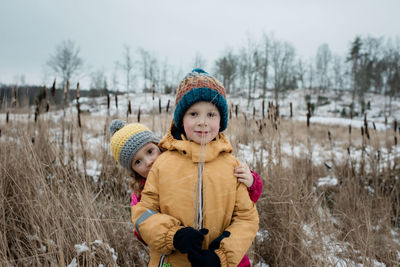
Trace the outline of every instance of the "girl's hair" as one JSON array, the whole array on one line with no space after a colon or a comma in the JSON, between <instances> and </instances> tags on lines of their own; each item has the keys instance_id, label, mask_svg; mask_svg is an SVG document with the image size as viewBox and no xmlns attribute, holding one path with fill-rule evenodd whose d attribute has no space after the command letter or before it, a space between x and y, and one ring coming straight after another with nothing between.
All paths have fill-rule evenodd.
<instances>
[{"instance_id":1,"label":"girl's hair","mask_svg":"<svg viewBox=\"0 0 400 267\"><path fill-rule=\"evenodd\" d=\"M139 195L144 186L144 182L145 178L138 174L137 172L133 171L131 172L130 173L131 179L129 184L131 191L137 195Z\"/></svg>"}]
</instances>

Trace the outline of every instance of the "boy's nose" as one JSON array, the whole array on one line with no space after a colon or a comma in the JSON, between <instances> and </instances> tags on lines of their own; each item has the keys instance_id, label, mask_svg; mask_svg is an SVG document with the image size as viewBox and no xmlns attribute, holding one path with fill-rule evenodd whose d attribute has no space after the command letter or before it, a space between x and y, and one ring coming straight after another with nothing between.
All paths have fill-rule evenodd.
<instances>
[{"instance_id":1,"label":"boy's nose","mask_svg":"<svg viewBox=\"0 0 400 267\"><path fill-rule=\"evenodd\" d=\"M199 119L198 125L199 124L200 125L204 125L204 126L208 125L207 119L202 117Z\"/></svg>"}]
</instances>

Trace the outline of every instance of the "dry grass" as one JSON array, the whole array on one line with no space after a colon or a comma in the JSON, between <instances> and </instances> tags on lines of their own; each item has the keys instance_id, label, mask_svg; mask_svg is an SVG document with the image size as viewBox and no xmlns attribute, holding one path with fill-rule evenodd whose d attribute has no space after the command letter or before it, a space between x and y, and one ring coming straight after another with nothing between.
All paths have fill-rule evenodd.
<instances>
[{"instance_id":1,"label":"dry grass","mask_svg":"<svg viewBox=\"0 0 400 267\"><path fill-rule=\"evenodd\" d=\"M263 179L265 188L257 205L260 216L260 234L249 251L249 255L253 262L263 261L272 266L335 266L335 258L348 265L360 263L371 267L376 260L394 267L399 260L399 244L393 241L392 230L399 228L399 158L397 154L387 165L388 158L376 158L377 152L385 148L390 149L393 144L393 133L371 131L370 139L362 138L359 129L353 130L350 136L347 127L314 125L307 129L306 124L277 118L252 120L250 115L246 120L240 113L238 118L231 118L227 134L230 138L236 154L240 155L241 145L247 145L258 156L246 160ZM97 266L101 263L107 266L145 266L148 259L148 250L134 237L130 217L129 196L127 174L113 161L108 146L108 124L113 117L95 117L88 114L81 114L82 130L76 127L76 118L70 117L65 118L65 141L61 141L61 119L54 122L49 114L41 114L36 124L33 119L17 121L11 115L9 123L1 122L0 179L0 265L23 266L40 266L67 265L75 259L79 266ZM141 116L141 122L153 129L160 137L169 128L171 115L154 113ZM322 164L315 162L313 149L317 146L324 148L332 166L330 171ZM101 163L101 172L96 182L87 172L87 162L83 162L83 158ZM328 175L339 177L340 184L333 187L316 187L317 179ZM356 151L363 148L363 144L370 147L368 152L355 159L347 155L347 148ZM300 144L303 149L299 155L281 151L286 144L293 149ZM79 254L74 245L87 245L88 250ZM342 159L332 153L333 149L344 151ZM133 115L128 121L137 121ZM384 162L386 167L378 168ZM329 141L328 131L332 134ZM82 135L83 145L79 142Z\"/></svg>"}]
</instances>

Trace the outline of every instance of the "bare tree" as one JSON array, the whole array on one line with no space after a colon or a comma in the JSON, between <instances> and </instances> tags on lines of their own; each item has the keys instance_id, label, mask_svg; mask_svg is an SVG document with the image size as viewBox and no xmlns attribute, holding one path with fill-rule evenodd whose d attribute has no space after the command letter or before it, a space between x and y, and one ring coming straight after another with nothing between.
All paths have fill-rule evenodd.
<instances>
[{"instance_id":1,"label":"bare tree","mask_svg":"<svg viewBox=\"0 0 400 267\"><path fill-rule=\"evenodd\" d=\"M118 62L116 63L118 67L118 68L122 69L122 70L124 73L126 81L126 90L128 94L131 88L131 82L133 78L132 76L132 72L134 67L134 62L131 55L130 51L130 47L127 45L125 45L123 49L123 60L122 62Z\"/></svg>"},{"instance_id":2,"label":"bare tree","mask_svg":"<svg viewBox=\"0 0 400 267\"><path fill-rule=\"evenodd\" d=\"M333 58L333 64L332 68L333 74L333 85L334 89L339 90L345 89L344 88L344 79L345 75L344 70L344 62L341 56L337 55L334 55Z\"/></svg>"},{"instance_id":3,"label":"bare tree","mask_svg":"<svg viewBox=\"0 0 400 267\"><path fill-rule=\"evenodd\" d=\"M268 84L269 72L270 62L270 58L271 42L272 42L271 38L264 34L261 52L262 52L261 59L260 73L261 79L262 94L262 98L265 99L265 95L267 90Z\"/></svg>"},{"instance_id":4,"label":"bare tree","mask_svg":"<svg viewBox=\"0 0 400 267\"><path fill-rule=\"evenodd\" d=\"M206 60L202 55L200 52L196 52L194 59L193 58L192 68L201 68L205 70L206 70L207 65L207 61Z\"/></svg>"},{"instance_id":5,"label":"bare tree","mask_svg":"<svg viewBox=\"0 0 400 267\"><path fill-rule=\"evenodd\" d=\"M83 61L79 54L80 50L78 46L71 40L66 40L59 44L56 48L55 53L51 55L47 62L47 64L53 71L56 75L61 77L62 81L62 85L65 86L68 80L70 80L76 76L81 70L83 66Z\"/></svg>"},{"instance_id":6,"label":"bare tree","mask_svg":"<svg viewBox=\"0 0 400 267\"><path fill-rule=\"evenodd\" d=\"M95 71L91 74L91 78L90 89L98 89L96 90L102 89L107 90L107 79L105 74L104 69L97 69L99 70Z\"/></svg>"},{"instance_id":7,"label":"bare tree","mask_svg":"<svg viewBox=\"0 0 400 267\"><path fill-rule=\"evenodd\" d=\"M215 71L217 78L221 80L225 87L227 91L227 93L230 93L234 84L235 79L237 75L238 67L238 60L237 56L234 55L232 51L226 51L224 55L220 58L216 60L215 65Z\"/></svg>"},{"instance_id":8,"label":"bare tree","mask_svg":"<svg viewBox=\"0 0 400 267\"><path fill-rule=\"evenodd\" d=\"M289 89L294 89L295 85L294 65L295 55L295 49L290 43L282 41L276 40L272 42L271 51L271 61L273 73L274 81L274 98L277 105L279 98L279 93Z\"/></svg>"},{"instance_id":9,"label":"bare tree","mask_svg":"<svg viewBox=\"0 0 400 267\"><path fill-rule=\"evenodd\" d=\"M316 56L316 74L319 85L319 89L323 92L329 88L330 87L329 70L330 65L332 57L332 54L328 45L328 44L325 43L321 45L318 48Z\"/></svg>"},{"instance_id":10,"label":"bare tree","mask_svg":"<svg viewBox=\"0 0 400 267\"><path fill-rule=\"evenodd\" d=\"M301 86L300 88L304 89L305 87L305 83L306 67L305 62L301 59L300 58L297 62L296 68L297 80L301 82Z\"/></svg>"}]
</instances>

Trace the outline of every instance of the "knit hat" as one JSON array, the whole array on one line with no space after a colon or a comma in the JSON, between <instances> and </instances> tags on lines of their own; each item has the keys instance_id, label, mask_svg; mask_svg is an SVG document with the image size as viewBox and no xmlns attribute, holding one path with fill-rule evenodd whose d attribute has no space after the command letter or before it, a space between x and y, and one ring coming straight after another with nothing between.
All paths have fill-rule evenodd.
<instances>
[{"instance_id":1,"label":"knit hat","mask_svg":"<svg viewBox=\"0 0 400 267\"><path fill-rule=\"evenodd\" d=\"M179 85L177 89L175 103L176 107L174 113L174 123L176 127L181 128L183 127L182 122L184 114L191 106L197 102L204 101L213 103L218 108L221 117L220 126L220 132L224 131L227 127L228 121L228 105L226 101L226 96L225 89L221 83L202 69L196 68L192 72L187 74L183 80Z\"/></svg>"},{"instance_id":2,"label":"knit hat","mask_svg":"<svg viewBox=\"0 0 400 267\"><path fill-rule=\"evenodd\" d=\"M120 120L113 120L110 125L111 140L110 144L112 154L116 161L120 163L123 167L133 172L131 165L132 160L138 150L148 143L152 142L158 144L159 140L149 128L144 125L137 123L132 123L128 124L124 121Z\"/></svg>"}]
</instances>

